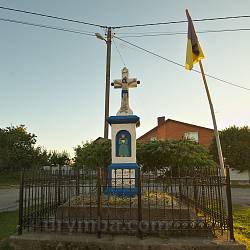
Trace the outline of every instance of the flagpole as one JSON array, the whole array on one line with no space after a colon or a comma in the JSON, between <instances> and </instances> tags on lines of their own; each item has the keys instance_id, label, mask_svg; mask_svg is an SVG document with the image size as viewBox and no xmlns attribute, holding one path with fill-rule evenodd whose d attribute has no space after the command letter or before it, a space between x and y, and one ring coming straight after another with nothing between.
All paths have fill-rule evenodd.
<instances>
[{"instance_id":1,"label":"flagpole","mask_svg":"<svg viewBox=\"0 0 250 250\"><path fill-rule=\"evenodd\" d=\"M192 20L187 9L186 8L186 13L188 21L188 40L187 47L186 64L185 68L189 70L193 69L193 64L198 61L200 68L205 88L210 108L214 129L214 135L216 140L217 150L218 151L220 176L227 181L225 186L223 182L224 191L222 188L222 198L224 202L230 234L230 240L234 240L233 226L232 205L230 187L230 181L229 168L225 169L224 162L218 130L213 106L209 90L206 78L201 60L204 56L203 52L199 44L197 36L193 25Z\"/></svg>"},{"instance_id":2,"label":"flagpole","mask_svg":"<svg viewBox=\"0 0 250 250\"><path fill-rule=\"evenodd\" d=\"M219 160L220 166L221 175L224 177L225 177L225 172L224 161L221 146L218 129L217 126L214 109L213 106L210 94L207 82L203 67L201 60L199 60L199 64L203 80L207 96L210 107L210 109L212 117L214 129L214 133L216 141L217 148Z\"/></svg>"},{"instance_id":3,"label":"flagpole","mask_svg":"<svg viewBox=\"0 0 250 250\"><path fill-rule=\"evenodd\" d=\"M220 172L222 177L226 178L226 171L225 169L223 156L221 146L218 129L217 126L214 109L209 90L206 78L201 60L199 60L199 64L203 80L207 96L210 107L210 109L212 117L214 129L214 133L216 141L217 149L219 158L220 168ZM228 209L229 205L228 204L229 200L228 197L227 186L225 186L224 191L225 192L222 192L223 199L225 203L225 208L227 217L229 218L229 214L233 214L231 213L233 212L229 213Z\"/></svg>"}]
</instances>

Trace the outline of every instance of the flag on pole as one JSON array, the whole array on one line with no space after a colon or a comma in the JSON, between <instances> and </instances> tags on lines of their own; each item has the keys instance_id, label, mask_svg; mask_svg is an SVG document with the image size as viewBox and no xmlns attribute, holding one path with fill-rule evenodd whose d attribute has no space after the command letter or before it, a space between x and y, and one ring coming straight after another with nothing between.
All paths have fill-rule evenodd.
<instances>
[{"instance_id":1,"label":"flag on pole","mask_svg":"<svg viewBox=\"0 0 250 250\"><path fill-rule=\"evenodd\" d=\"M188 70L190 70L193 68L193 64L197 63L199 61L204 58L204 55L198 40L194 27L192 20L188 12L188 10L186 10L186 13L188 21L188 39L187 43L186 60L185 68Z\"/></svg>"}]
</instances>

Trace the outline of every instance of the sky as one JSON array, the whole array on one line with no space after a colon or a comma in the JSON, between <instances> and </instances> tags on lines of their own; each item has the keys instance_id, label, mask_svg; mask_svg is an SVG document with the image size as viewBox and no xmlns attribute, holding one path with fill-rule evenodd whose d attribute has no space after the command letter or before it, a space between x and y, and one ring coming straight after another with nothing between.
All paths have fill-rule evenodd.
<instances>
[{"instance_id":1,"label":"sky","mask_svg":"<svg viewBox=\"0 0 250 250\"><path fill-rule=\"evenodd\" d=\"M0 21L1 38L0 43L0 128L21 124L26 125L28 131L37 134L37 145L60 151L67 150L73 157L73 148L88 140L103 136L104 115L106 43L94 37ZM137 131L138 137L157 125L157 117L160 116L211 128L213 127L208 103L201 76L194 72L187 71L182 68L129 46L115 39L112 46L111 80L120 79L124 61L129 70L131 77L135 77L142 82L137 89L130 89L130 105L134 113L140 117L141 125ZM0 6L36 12L110 26L126 25L185 20L186 7L193 19L250 14L250 1L217 0L203 1L198 0L186 1L145 0L131 1L112 0L108 1L88 0L83 1L49 0L38 1L28 0L1 0ZM203 64L206 73L243 86L250 88L249 60L250 56L250 31L240 31L238 32L204 33L198 35L205 57ZM186 35L143 37L125 37L140 33L159 32L187 32L187 23L158 26L116 29L115 35L176 62L185 64L186 44L187 40ZM217 118L218 128L222 129L234 125L239 126L250 125L250 91L235 87L207 78ZM0 18L6 18L41 24L104 34L105 29L13 12L0 9ZM245 19L198 22L194 24L197 31L221 29L250 28L250 17ZM115 115L120 106L120 90L110 88L110 115ZM194 68L198 70L198 64Z\"/></svg>"}]
</instances>

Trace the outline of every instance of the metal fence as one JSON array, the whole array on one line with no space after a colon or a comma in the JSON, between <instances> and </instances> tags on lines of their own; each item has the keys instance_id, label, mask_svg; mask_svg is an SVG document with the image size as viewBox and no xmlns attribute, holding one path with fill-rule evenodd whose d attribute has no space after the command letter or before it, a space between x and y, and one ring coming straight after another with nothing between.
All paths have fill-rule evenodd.
<instances>
[{"instance_id":1,"label":"metal fence","mask_svg":"<svg viewBox=\"0 0 250 250\"><path fill-rule=\"evenodd\" d=\"M231 224L227 216L224 199L224 190L228 183L224 177L221 177L217 169L204 168L200 169L189 169L167 168L163 171L151 170L143 168L139 170L138 181L138 194L132 197L113 195L107 192L109 182L113 189L120 188L133 188L134 181L115 174L111 182L108 181L106 171L100 169L96 171L92 170L85 171L79 170L53 172L49 171L38 171L31 173L23 172L21 177L19 219L19 232L28 231L96 233L100 237L102 233L117 234L122 233L141 236L148 235L213 235L218 232L222 233L228 230Z\"/></svg>"}]
</instances>

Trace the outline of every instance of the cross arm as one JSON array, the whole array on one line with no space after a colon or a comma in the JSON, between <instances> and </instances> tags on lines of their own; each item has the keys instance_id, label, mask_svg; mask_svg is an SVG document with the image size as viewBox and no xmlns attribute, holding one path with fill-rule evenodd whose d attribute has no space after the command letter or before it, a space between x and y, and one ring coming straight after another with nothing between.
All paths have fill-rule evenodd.
<instances>
[{"instance_id":1,"label":"cross arm","mask_svg":"<svg viewBox=\"0 0 250 250\"><path fill-rule=\"evenodd\" d=\"M137 85L139 81L138 82L136 78L131 78L133 79L128 79L128 86L129 88L133 88L137 87Z\"/></svg>"},{"instance_id":2,"label":"cross arm","mask_svg":"<svg viewBox=\"0 0 250 250\"><path fill-rule=\"evenodd\" d=\"M111 87L112 86L115 88L122 88L122 84L121 80L115 80L111 83Z\"/></svg>"}]
</instances>

